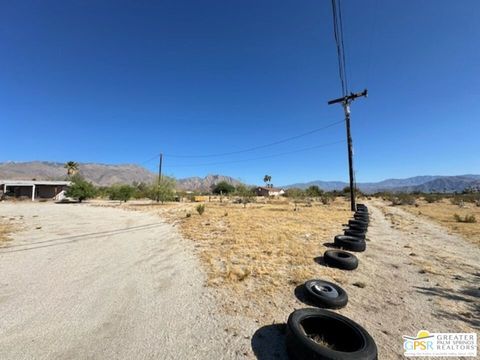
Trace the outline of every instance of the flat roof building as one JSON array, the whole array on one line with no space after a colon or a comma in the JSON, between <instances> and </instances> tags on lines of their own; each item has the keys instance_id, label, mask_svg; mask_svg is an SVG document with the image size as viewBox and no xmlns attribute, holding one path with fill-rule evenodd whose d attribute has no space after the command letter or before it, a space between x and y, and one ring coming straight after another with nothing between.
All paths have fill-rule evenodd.
<instances>
[{"instance_id":1,"label":"flat roof building","mask_svg":"<svg viewBox=\"0 0 480 360\"><path fill-rule=\"evenodd\" d=\"M26 197L30 198L33 202L36 198L47 199L57 199L59 195L63 194L63 192L71 183L70 181L66 181L20 180L0 180L0 198L5 199L3 198L13 197L17 198Z\"/></svg>"}]
</instances>

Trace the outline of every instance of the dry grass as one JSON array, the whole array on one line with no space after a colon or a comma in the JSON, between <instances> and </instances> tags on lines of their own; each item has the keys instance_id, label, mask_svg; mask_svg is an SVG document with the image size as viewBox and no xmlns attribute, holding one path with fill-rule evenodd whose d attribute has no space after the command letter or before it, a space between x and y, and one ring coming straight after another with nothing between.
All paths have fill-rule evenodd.
<instances>
[{"instance_id":1,"label":"dry grass","mask_svg":"<svg viewBox=\"0 0 480 360\"><path fill-rule=\"evenodd\" d=\"M416 215L420 215L425 216L441 224L447 228L452 232L460 235L471 242L477 245L480 245L480 222L472 223L459 222L455 220L454 215L457 214L463 218L469 215L473 215L478 219L480 219L480 207L479 207L472 203L467 203L462 207L452 204L447 200L442 200L442 201L430 204L423 201L417 201L417 206L401 206L406 210Z\"/></svg>"},{"instance_id":2,"label":"dry grass","mask_svg":"<svg viewBox=\"0 0 480 360\"><path fill-rule=\"evenodd\" d=\"M11 225L3 223L0 222L0 245L2 245L4 243L9 240L9 235L12 231Z\"/></svg>"},{"instance_id":3,"label":"dry grass","mask_svg":"<svg viewBox=\"0 0 480 360\"><path fill-rule=\"evenodd\" d=\"M314 258L322 255L327 248L322 244L333 241L333 236L341 233L342 224L346 223L351 215L346 202L342 199L338 199L329 205L323 205L317 202L310 204L300 204L298 211L294 211L294 205L285 200L271 203L249 204L245 209L242 204L220 203L205 203L205 212L200 216L195 209L198 204L168 204L162 207L130 205L130 207L139 210L156 212L171 222L177 223L184 237L194 242L206 271L209 285L232 292L236 299L241 298L236 294L242 294L241 299L245 300L242 311L248 314L248 307L255 307L256 311L267 312L275 306L276 294L287 291L292 293L296 285L315 277L324 277L343 282L342 275L334 277L335 271L315 263Z\"/></svg>"}]
</instances>

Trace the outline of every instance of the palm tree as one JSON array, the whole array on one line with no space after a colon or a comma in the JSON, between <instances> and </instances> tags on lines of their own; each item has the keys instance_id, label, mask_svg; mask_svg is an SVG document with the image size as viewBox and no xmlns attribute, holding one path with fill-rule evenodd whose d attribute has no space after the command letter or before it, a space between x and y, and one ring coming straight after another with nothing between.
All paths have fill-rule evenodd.
<instances>
[{"instance_id":1,"label":"palm tree","mask_svg":"<svg viewBox=\"0 0 480 360\"><path fill-rule=\"evenodd\" d=\"M269 188L269 182L271 181L272 177L268 175L265 175L263 180L265 183L267 188L268 186Z\"/></svg>"},{"instance_id":2,"label":"palm tree","mask_svg":"<svg viewBox=\"0 0 480 360\"><path fill-rule=\"evenodd\" d=\"M78 163L77 163L73 161L67 161L69 162L65 163L64 168L68 169L67 170L67 175L70 177L74 175L78 172Z\"/></svg>"}]
</instances>

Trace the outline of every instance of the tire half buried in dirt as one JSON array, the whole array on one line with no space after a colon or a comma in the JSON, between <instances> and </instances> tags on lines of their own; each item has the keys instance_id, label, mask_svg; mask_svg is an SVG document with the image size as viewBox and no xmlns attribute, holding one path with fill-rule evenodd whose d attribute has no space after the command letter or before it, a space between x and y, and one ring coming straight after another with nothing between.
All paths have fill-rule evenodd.
<instances>
[{"instance_id":1,"label":"tire half buried in dirt","mask_svg":"<svg viewBox=\"0 0 480 360\"><path fill-rule=\"evenodd\" d=\"M327 265L333 267L346 270L355 270L358 266L358 258L354 255L342 250L327 250L324 254L324 260Z\"/></svg>"},{"instance_id":2,"label":"tire half buried in dirt","mask_svg":"<svg viewBox=\"0 0 480 360\"><path fill-rule=\"evenodd\" d=\"M317 279L307 281L304 285L305 293L310 301L315 305L322 308L338 309L343 307L347 305L348 300L348 296L345 290L339 286L333 283L326 281Z\"/></svg>"},{"instance_id":3,"label":"tire half buried in dirt","mask_svg":"<svg viewBox=\"0 0 480 360\"><path fill-rule=\"evenodd\" d=\"M346 250L354 251L358 252L362 252L366 250L366 244L365 240L358 237L342 235L337 235L334 239L334 244L339 247Z\"/></svg>"},{"instance_id":4,"label":"tire half buried in dirt","mask_svg":"<svg viewBox=\"0 0 480 360\"><path fill-rule=\"evenodd\" d=\"M377 351L377 347L373 339L363 327L348 318L336 313L326 310L320 309L308 308L294 311L289 317L287 322L286 339L287 351L291 360L373 360L378 359Z\"/></svg>"}]
</instances>

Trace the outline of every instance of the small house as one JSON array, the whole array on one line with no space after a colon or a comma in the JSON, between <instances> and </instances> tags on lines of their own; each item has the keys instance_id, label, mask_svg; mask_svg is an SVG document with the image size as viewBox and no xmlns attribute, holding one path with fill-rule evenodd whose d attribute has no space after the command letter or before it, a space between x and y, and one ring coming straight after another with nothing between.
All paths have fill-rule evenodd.
<instances>
[{"instance_id":1,"label":"small house","mask_svg":"<svg viewBox=\"0 0 480 360\"><path fill-rule=\"evenodd\" d=\"M279 196L284 194L285 193L284 189L271 187L262 187L260 186L255 189L256 196L263 196L267 197L268 196Z\"/></svg>"}]
</instances>

